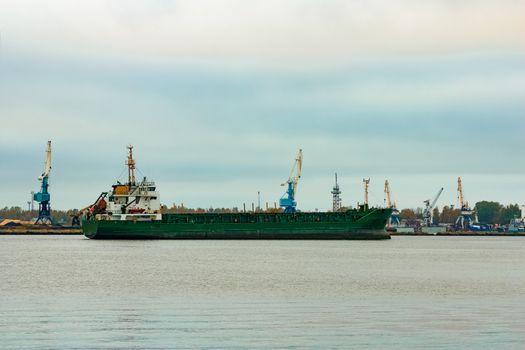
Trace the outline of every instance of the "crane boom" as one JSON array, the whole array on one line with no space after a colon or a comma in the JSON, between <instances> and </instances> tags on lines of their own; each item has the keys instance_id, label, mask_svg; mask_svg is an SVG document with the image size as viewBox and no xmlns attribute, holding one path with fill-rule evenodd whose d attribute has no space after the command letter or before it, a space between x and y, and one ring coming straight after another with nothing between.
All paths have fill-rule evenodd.
<instances>
[{"instance_id":1,"label":"crane boom","mask_svg":"<svg viewBox=\"0 0 525 350\"><path fill-rule=\"evenodd\" d=\"M460 207L461 208L463 208L468 205L465 201L464 199L462 186L462 182L461 177L458 177L458 185L457 189L459 197Z\"/></svg>"},{"instance_id":2,"label":"crane boom","mask_svg":"<svg viewBox=\"0 0 525 350\"><path fill-rule=\"evenodd\" d=\"M442 187L438 192L437 194L433 200L430 205L430 209L433 209L437 201L442 193L444 189Z\"/></svg>"},{"instance_id":3,"label":"crane boom","mask_svg":"<svg viewBox=\"0 0 525 350\"><path fill-rule=\"evenodd\" d=\"M51 169L51 162L52 158L51 147L51 141L48 141L47 145L45 161L44 162L44 168L42 174L38 177L39 181L42 181L44 177L49 177L49 176Z\"/></svg>"},{"instance_id":4,"label":"crane boom","mask_svg":"<svg viewBox=\"0 0 525 350\"><path fill-rule=\"evenodd\" d=\"M302 149L300 149L297 156L293 167L290 175L290 179L293 179L293 191L294 195L295 195L297 188L298 182L301 176L302 170L302 166L303 156ZM295 176L293 176L294 170L296 171Z\"/></svg>"},{"instance_id":5,"label":"crane boom","mask_svg":"<svg viewBox=\"0 0 525 350\"><path fill-rule=\"evenodd\" d=\"M438 192L435 197L431 200L429 199L424 201L424 202L426 206L423 213L423 219L426 226L431 226L432 222L432 211L444 189L443 186Z\"/></svg>"}]
</instances>

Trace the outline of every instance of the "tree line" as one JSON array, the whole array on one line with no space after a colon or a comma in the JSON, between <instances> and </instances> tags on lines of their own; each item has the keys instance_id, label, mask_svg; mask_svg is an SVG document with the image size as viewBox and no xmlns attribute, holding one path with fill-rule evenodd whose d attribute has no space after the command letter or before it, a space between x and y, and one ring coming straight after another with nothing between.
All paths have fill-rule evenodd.
<instances>
[{"instance_id":1,"label":"tree line","mask_svg":"<svg viewBox=\"0 0 525 350\"><path fill-rule=\"evenodd\" d=\"M32 221L38 217L38 210L30 210L24 209L18 206L12 207L5 207L0 210L0 221L6 219L10 219L26 221ZM71 215L79 212L74 208L73 210L51 210L51 216L56 223L69 225L72 219Z\"/></svg>"},{"instance_id":2,"label":"tree line","mask_svg":"<svg viewBox=\"0 0 525 350\"><path fill-rule=\"evenodd\" d=\"M476 203L474 210L480 224L498 224L502 225L507 224L514 218L521 217L521 211L518 204L510 204L505 206L499 202L489 201L481 201ZM444 206L440 211L438 207L433 209L433 223L437 225L440 224L450 224L454 223L460 214L460 209L448 206ZM414 209L406 208L400 211L401 220L402 219L406 220L407 224L414 224L423 218L423 208L418 208Z\"/></svg>"}]
</instances>

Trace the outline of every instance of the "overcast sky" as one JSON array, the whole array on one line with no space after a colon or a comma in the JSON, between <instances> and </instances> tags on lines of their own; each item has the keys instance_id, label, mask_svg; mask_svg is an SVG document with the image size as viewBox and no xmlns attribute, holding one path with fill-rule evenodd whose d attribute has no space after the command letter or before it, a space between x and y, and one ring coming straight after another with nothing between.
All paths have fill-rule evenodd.
<instances>
[{"instance_id":1,"label":"overcast sky","mask_svg":"<svg viewBox=\"0 0 525 350\"><path fill-rule=\"evenodd\" d=\"M257 190L263 203L278 201L298 148L304 149L303 175L296 194L300 210L330 209L334 172L338 171L344 205L354 205L363 199L362 178L371 177L371 204L383 205L383 181L388 178L399 207L417 207L444 187L439 206L457 203L456 180L461 175L469 203L485 199L525 205L525 160L523 156L525 122L525 0L364 0L170 0L0 1L0 206L26 206L30 191L38 190L47 139L53 141L53 167L51 177L52 208L79 208L91 203L123 173L127 144L134 144L139 172L157 181L162 203L206 207L232 207L257 201Z\"/></svg>"}]
</instances>

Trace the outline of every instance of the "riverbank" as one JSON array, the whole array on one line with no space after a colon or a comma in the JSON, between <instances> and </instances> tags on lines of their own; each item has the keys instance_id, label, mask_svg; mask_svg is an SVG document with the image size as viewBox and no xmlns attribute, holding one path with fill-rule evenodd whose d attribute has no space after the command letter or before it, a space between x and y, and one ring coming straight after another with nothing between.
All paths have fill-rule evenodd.
<instances>
[{"instance_id":1,"label":"riverbank","mask_svg":"<svg viewBox=\"0 0 525 350\"><path fill-rule=\"evenodd\" d=\"M81 235L82 233L81 228L75 227L48 226L42 226L34 225L32 226L25 226L3 227L0 228L0 235Z\"/></svg>"},{"instance_id":2,"label":"riverbank","mask_svg":"<svg viewBox=\"0 0 525 350\"><path fill-rule=\"evenodd\" d=\"M489 232L439 232L434 234L430 233L426 233L416 232L412 233L406 232L390 232L390 236L497 236L516 237L525 236L525 232L511 232L513 233L506 232L502 232L493 231Z\"/></svg>"}]
</instances>

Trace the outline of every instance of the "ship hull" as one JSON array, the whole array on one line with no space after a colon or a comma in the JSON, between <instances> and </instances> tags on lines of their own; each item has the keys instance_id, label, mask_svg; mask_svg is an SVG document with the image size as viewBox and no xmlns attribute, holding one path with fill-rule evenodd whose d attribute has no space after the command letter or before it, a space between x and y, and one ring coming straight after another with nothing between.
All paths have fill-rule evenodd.
<instances>
[{"instance_id":1,"label":"ship hull","mask_svg":"<svg viewBox=\"0 0 525 350\"><path fill-rule=\"evenodd\" d=\"M341 222L331 221L293 222L252 222L248 223L236 222L224 223L216 222L198 223L192 222L180 223L160 221L127 221L93 220L84 221L82 228L85 236L92 239L254 239L273 240L277 239L294 240L313 240L390 239L390 234L384 230L386 221L390 214L390 210L379 210L370 215L364 215L353 220L346 220ZM328 215L329 219L336 215Z\"/></svg>"}]
</instances>

